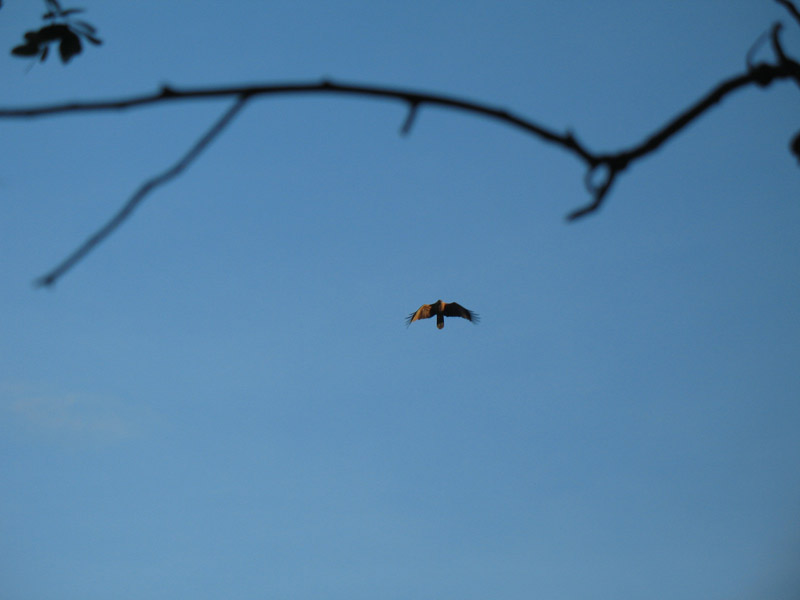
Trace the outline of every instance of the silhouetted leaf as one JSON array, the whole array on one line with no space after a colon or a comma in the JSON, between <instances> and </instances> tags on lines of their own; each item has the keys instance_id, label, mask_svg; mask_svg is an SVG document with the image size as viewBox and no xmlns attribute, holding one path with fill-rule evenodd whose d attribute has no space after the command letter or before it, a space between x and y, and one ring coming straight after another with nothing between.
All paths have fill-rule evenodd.
<instances>
[{"instance_id":1,"label":"silhouetted leaf","mask_svg":"<svg viewBox=\"0 0 800 600\"><path fill-rule=\"evenodd\" d=\"M44 19L49 19L57 17L66 17L70 15L85 12L85 9L75 8L76 9L71 9L51 11L46 12L42 17Z\"/></svg>"},{"instance_id":2,"label":"silhouetted leaf","mask_svg":"<svg viewBox=\"0 0 800 600\"><path fill-rule=\"evenodd\" d=\"M795 155L800 163L800 132L799 130L792 140L790 146L791 152Z\"/></svg>"},{"instance_id":3,"label":"silhouetted leaf","mask_svg":"<svg viewBox=\"0 0 800 600\"><path fill-rule=\"evenodd\" d=\"M38 55L40 50L38 44L30 42L26 44L20 45L13 48L11 52L13 55L20 56L28 57Z\"/></svg>"},{"instance_id":4,"label":"silhouetted leaf","mask_svg":"<svg viewBox=\"0 0 800 600\"><path fill-rule=\"evenodd\" d=\"M40 62L44 62L49 53L49 46L45 45L42 51L40 58Z\"/></svg>"},{"instance_id":5,"label":"silhouetted leaf","mask_svg":"<svg viewBox=\"0 0 800 600\"><path fill-rule=\"evenodd\" d=\"M96 45L101 45L103 41L87 33L82 34L93 44Z\"/></svg>"},{"instance_id":6,"label":"silhouetted leaf","mask_svg":"<svg viewBox=\"0 0 800 600\"><path fill-rule=\"evenodd\" d=\"M70 35L74 35L70 30L68 26L61 24L47 25L36 32L29 32L25 34L26 39L40 43L64 39L65 36Z\"/></svg>"},{"instance_id":7,"label":"silhouetted leaf","mask_svg":"<svg viewBox=\"0 0 800 600\"><path fill-rule=\"evenodd\" d=\"M82 26L89 26L82 29L75 26L59 23L50 24L36 31L24 32L26 42L12 49L11 54L18 56L32 57L40 54L40 60L44 61L48 55L48 43L58 41L61 60L65 64L82 51L82 44L78 34L83 36L91 43L95 45L101 45L103 41L91 34L96 30L90 24L81 22Z\"/></svg>"},{"instance_id":8,"label":"silhouetted leaf","mask_svg":"<svg viewBox=\"0 0 800 600\"><path fill-rule=\"evenodd\" d=\"M59 47L59 52L63 63L65 64L74 56L80 53L82 49L82 45L78 36L70 30L67 31L62 38Z\"/></svg>"},{"instance_id":9,"label":"silhouetted leaf","mask_svg":"<svg viewBox=\"0 0 800 600\"><path fill-rule=\"evenodd\" d=\"M45 2L51 9L52 10L56 12L61 12L61 7L58 1L59 0L45 0Z\"/></svg>"}]
</instances>

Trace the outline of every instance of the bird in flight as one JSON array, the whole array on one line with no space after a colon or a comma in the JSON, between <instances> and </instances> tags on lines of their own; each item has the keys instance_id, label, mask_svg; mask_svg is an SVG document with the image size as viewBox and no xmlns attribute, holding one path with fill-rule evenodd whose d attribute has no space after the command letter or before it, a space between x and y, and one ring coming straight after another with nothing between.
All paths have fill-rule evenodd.
<instances>
[{"instance_id":1,"label":"bird in flight","mask_svg":"<svg viewBox=\"0 0 800 600\"><path fill-rule=\"evenodd\" d=\"M413 313L408 316L406 320L407 326L420 319L426 319L435 315L437 318L437 328L441 330L444 326L444 317L460 317L476 323L479 321L479 315L465 308L454 302L446 303L439 299L436 303L423 305Z\"/></svg>"}]
</instances>

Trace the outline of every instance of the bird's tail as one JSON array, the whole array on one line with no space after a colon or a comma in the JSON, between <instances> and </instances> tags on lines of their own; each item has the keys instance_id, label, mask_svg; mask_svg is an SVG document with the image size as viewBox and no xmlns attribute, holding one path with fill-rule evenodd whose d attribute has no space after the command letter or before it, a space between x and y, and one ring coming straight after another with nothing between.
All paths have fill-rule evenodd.
<instances>
[{"instance_id":1,"label":"bird's tail","mask_svg":"<svg viewBox=\"0 0 800 600\"><path fill-rule=\"evenodd\" d=\"M444 317L442 314L438 314L437 317L437 328L441 330L444 326Z\"/></svg>"}]
</instances>

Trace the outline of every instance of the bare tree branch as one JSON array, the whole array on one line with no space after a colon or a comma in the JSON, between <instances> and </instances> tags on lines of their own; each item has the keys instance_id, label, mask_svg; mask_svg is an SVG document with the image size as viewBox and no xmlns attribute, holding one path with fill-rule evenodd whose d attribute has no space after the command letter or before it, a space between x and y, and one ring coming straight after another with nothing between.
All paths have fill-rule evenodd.
<instances>
[{"instance_id":1,"label":"bare tree branch","mask_svg":"<svg viewBox=\"0 0 800 600\"><path fill-rule=\"evenodd\" d=\"M800 12L793 4L793 3L788 0L776 0L776 2L780 4L786 8L795 19L800 25Z\"/></svg>"},{"instance_id":2,"label":"bare tree branch","mask_svg":"<svg viewBox=\"0 0 800 600\"><path fill-rule=\"evenodd\" d=\"M192 163L199 155L227 126L244 106L247 100L247 96L240 96L234 105L226 111L218 121L203 135L181 159L171 167L142 184L121 209L106 223L56 267L35 281L36 286L51 286L121 225L152 190L176 177Z\"/></svg>"},{"instance_id":3,"label":"bare tree branch","mask_svg":"<svg viewBox=\"0 0 800 600\"><path fill-rule=\"evenodd\" d=\"M503 121L510 125L524 130L545 140L562 146L586 158L590 155L568 134L559 134L535 123L496 107L440 94L424 93L401 89L341 83L324 80L317 83L268 84L253 86L235 86L215 88L178 90L165 85L158 93L116 100L80 102L36 107L0 109L0 118L11 118L34 117L72 112L119 110L163 102L191 99L208 99L232 96L256 96L321 93L325 94L354 95L400 100L408 103L411 107L427 104L466 111Z\"/></svg>"},{"instance_id":4,"label":"bare tree branch","mask_svg":"<svg viewBox=\"0 0 800 600\"><path fill-rule=\"evenodd\" d=\"M750 67L748 72L723 81L699 100L638 145L628 150L611 155L601 155L596 157L597 163L605 165L611 170L604 185L594 191L594 198L592 203L569 214L567 220L574 220L598 209L617 174L625 169L632 162L655 151L662 145L705 112L717 104L726 96L738 89L753 84L764 88L777 79L793 79L800 84L800 64L788 58L782 48L778 37L781 27L780 23L773 25L771 36L775 53L779 61L776 65L760 64Z\"/></svg>"},{"instance_id":5,"label":"bare tree branch","mask_svg":"<svg viewBox=\"0 0 800 600\"><path fill-rule=\"evenodd\" d=\"M566 219L573 221L600 209L617 177L635 161L657 150L692 122L733 92L747 86L767 87L775 81L789 79L800 85L800 63L789 58L782 48L779 37L781 27L779 23L773 26L770 35L776 63L751 64L752 50L748 54L746 72L723 80L697 101L638 144L615 153L595 153L579 142L571 132L559 133L507 110L486 104L446 95L395 88L334 82L330 81L182 89L165 86L158 92L114 100L102 100L17 108L0 108L0 118L33 118L68 113L130 109L152 104L191 100L203 100L233 97L238 101L176 165L142 185L117 214L55 269L38 280L39 285L51 285L121 224L151 190L176 176L187 167L206 146L217 136L248 101L256 96L314 94L351 95L400 101L408 105L408 113L399 132L404 135L409 133L419 109L424 104L462 111L501 122L560 147L580 159L586 166L586 186L593 199L590 203L569 213ZM794 14L798 11L786 0L777 0ZM597 184L592 178L600 172L605 174Z\"/></svg>"}]
</instances>

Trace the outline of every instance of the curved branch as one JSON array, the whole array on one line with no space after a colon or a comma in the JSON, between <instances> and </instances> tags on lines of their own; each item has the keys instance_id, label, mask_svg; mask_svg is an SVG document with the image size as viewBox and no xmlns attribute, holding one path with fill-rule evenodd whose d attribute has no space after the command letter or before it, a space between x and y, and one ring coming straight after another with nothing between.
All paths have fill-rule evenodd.
<instances>
[{"instance_id":1,"label":"curved branch","mask_svg":"<svg viewBox=\"0 0 800 600\"><path fill-rule=\"evenodd\" d=\"M798 24L800 24L800 12L793 4L793 3L788 0L776 0L776 2L780 4L786 8L793 17L797 20Z\"/></svg>"},{"instance_id":2,"label":"curved branch","mask_svg":"<svg viewBox=\"0 0 800 600\"><path fill-rule=\"evenodd\" d=\"M722 81L703 97L637 145L624 151L604 156L597 156L594 164L590 164L590 174L598 166L605 166L610 170L605 184L596 189L590 189L594 194L594 201L585 207L575 210L567 216L567 220L574 220L597 210L601 205L615 177L633 162L659 149L662 145L727 96L738 89L751 85L766 87L776 80L791 79L800 84L800 64L788 58L781 47L778 37L781 27L779 23L773 26L771 33L773 47L779 63L772 65L763 63L750 67L748 72Z\"/></svg>"},{"instance_id":3,"label":"curved branch","mask_svg":"<svg viewBox=\"0 0 800 600\"><path fill-rule=\"evenodd\" d=\"M636 146L618 155L626 157L629 162L655 151L664 143L704 113L722 100L725 96L738 89L754 83L759 83L760 79L765 75L772 78L772 67L765 65L760 65L748 73L729 79L719 84L702 98L650 136Z\"/></svg>"},{"instance_id":4,"label":"curved branch","mask_svg":"<svg viewBox=\"0 0 800 600\"><path fill-rule=\"evenodd\" d=\"M325 80L315 83L292 83L208 88L180 89L164 86L159 92L114 100L91 101L18 108L0 108L0 118L31 118L75 112L121 110L165 102L232 97L248 97L297 94L322 94L355 95L403 101L411 108L410 115L412 120L417 108L425 104L463 111L497 120L554 144L575 155L591 169L612 159L618 162L624 157L628 163L654 151L683 128L733 91L752 84L767 86L774 80L798 77L800 64L787 59L776 65L759 64L745 73L723 81L699 101L638 145L628 150L606 157L589 152L571 133L560 134L523 117L494 106L446 95L420 92L404 89L342 83Z\"/></svg>"},{"instance_id":5,"label":"curved branch","mask_svg":"<svg viewBox=\"0 0 800 600\"><path fill-rule=\"evenodd\" d=\"M0 108L0 118L29 118L75 112L120 110L158 103L194 99L210 99L237 96L253 97L258 96L302 94L323 94L354 95L403 101L413 107L425 104L463 111L498 120L567 149L585 160L590 160L591 154L576 142L570 134L560 134L501 108L442 94L426 93L404 89L333 82L329 80L313 83L292 83L186 89L181 90L166 86L156 93L115 100L92 101L19 108Z\"/></svg>"},{"instance_id":6,"label":"curved branch","mask_svg":"<svg viewBox=\"0 0 800 600\"><path fill-rule=\"evenodd\" d=\"M585 186L592 195L592 202L571 212L567 216L567 220L572 221L597 210L604 200L618 173L625 167L615 163L610 159L605 159L600 163L586 172L584 179ZM600 167L606 167L607 171L602 182L598 185L594 183L593 178Z\"/></svg>"},{"instance_id":7,"label":"curved branch","mask_svg":"<svg viewBox=\"0 0 800 600\"><path fill-rule=\"evenodd\" d=\"M34 282L38 286L52 286L62 276L79 262L92 250L102 242L126 220L130 217L135 208L142 202L147 195L157 187L166 183L177 176L191 164L199 155L227 126L244 106L248 100L247 96L240 96L234 105L226 111L218 121L203 135L181 159L171 167L142 184L126 203L114 216L57 266Z\"/></svg>"},{"instance_id":8,"label":"curved branch","mask_svg":"<svg viewBox=\"0 0 800 600\"><path fill-rule=\"evenodd\" d=\"M171 169L145 183L113 218L55 269L39 280L40 285L50 285L121 224L144 197L154 188L179 174L222 130L247 101L257 96L300 94L325 94L352 95L401 101L410 109L401 130L401 135L409 132L419 108L424 104L462 111L499 121L560 147L574 155L585 163L588 178L600 167L608 168L607 179L599 186L588 186L593 198L591 203L570 213L566 218L571 221L592 213L600 208L617 176L633 162L655 151L696 119L734 91L750 85L765 87L777 80L792 79L800 84L800 64L785 55L778 39L780 24L773 26L771 38L777 59L776 64L749 65L746 72L722 81L703 97L637 145L616 153L595 154L579 143L571 132L561 134L501 108L442 94L426 93L405 89L333 82L329 80L313 83L292 83L186 89L176 89L165 85L159 92L114 100L91 101L18 108L0 108L0 118L31 118L77 112L121 110L165 102L234 97L238 99L234 107Z\"/></svg>"}]
</instances>

